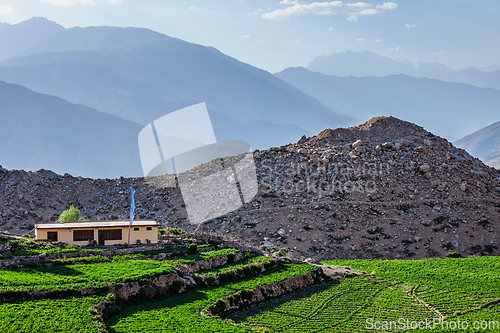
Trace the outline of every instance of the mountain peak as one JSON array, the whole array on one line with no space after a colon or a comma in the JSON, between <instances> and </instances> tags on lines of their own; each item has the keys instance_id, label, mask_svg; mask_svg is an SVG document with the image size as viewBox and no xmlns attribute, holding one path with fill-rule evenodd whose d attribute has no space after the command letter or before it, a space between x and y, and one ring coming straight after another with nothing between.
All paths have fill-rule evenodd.
<instances>
[{"instance_id":1,"label":"mountain peak","mask_svg":"<svg viewBox=\"0 0 500 333\"><path fill-rule=\"evenodd\" d=\"M373 118L362 124L354 127L331 129L326 129L314 137L309 140L310 143L323 141L333 143L331 142L355 141L360 139L365 140L367 139L374 142L383 143L387 141L399 141L405 138L416 136L434 136L422 127L395 117L389 116L379 116Z\"/></svg>"},{"instance_id":2,"label":"mountain peak","mask_svg":"<svg viewBox=\"0 0 500 333\"><path fill-rule=\"evenodd\" d=\"M65 30L65 28L58 24L43 17L34 17L14 25L0 26L0 45L3 45L0 49L0 61L10 59L17 56L27 49L36 44L44 41L48 38L60 32Z\"/></svg>"},{"instance_id":3,"label":"mountain peak","mask_svg":"<svg viewBox=\"0 0 500 333\"><path fill-rule=\"evenodd\" d=\"M33 17L29 19L18 23L12 26L15 27L29 27L31 28L35 26L48 26L60 28L65 29L64 27L59 24L44 17Z\"/></svg>"}]
</instances>

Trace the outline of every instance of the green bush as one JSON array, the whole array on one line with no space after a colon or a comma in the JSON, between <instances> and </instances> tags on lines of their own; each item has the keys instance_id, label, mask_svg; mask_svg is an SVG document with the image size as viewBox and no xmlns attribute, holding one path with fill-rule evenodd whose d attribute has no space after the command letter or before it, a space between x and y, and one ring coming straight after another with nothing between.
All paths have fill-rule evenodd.
<instances>
[{"instance_id":1,"label":"green bush","mask_svg":"<svg viewBox=\"0 0 500 333\"><path fill-rule=\"evenodd\" d=\"M72 205L71 205L69 209L65 210L59 217L58 221L62 223L80 222L83 219L80 210Z\"/></svg>"},{"instance_id":2,"label":"green bush","mask_svg":"<svg viewBox=\"0 0 500 333\"><path fill-rule=\"evenodd\" d=\"M165 230L167 234L180 235L184 234L185 233L182 229L178 228L168 228L168 226Z\"/></svg>"},{"instance_id":3,"label":"green bush","mask_svg":"<svg viewBox=\"0 0 500 333\"><path fill-rule=\"evenodd\" d=\"M446 258L462 258L462 255L458 252L450 252L446 254Z\"/></svg>"},{"instance_id":4,"label":"green bush","mask_svg":"<svg viewBox=\"0 0 500 333\"><path fill-rule=\"evenodd\" d=\"M268 251L269 250L268 246L264 245L262 245L258 248L262 251Z\"/></svg>"},{"instance_id":5,"label":"green bush","mask_svg":"<svg viewBox=\"0 0 500 333\"><path fill-rule=\"evenodd\" d=\"M284 256L288 254L289 253L289 249L285 247L281 248L280 248L278 252L279 256Z\"/></svg>"}]
</instances>

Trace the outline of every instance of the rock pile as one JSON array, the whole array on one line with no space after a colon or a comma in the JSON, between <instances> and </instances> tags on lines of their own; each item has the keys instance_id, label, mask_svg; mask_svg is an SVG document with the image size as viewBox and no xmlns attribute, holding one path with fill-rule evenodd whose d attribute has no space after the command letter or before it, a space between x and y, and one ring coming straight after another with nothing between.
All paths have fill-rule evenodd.
<instances>
[{"instance_id":1,"label":"rock pile","mask_svg":"<svg viewBox=\"0 0 500 333\"><path fill-rule=\"evenodd\" d=\"M325 130L315 137L303 138L297 143L254 153L259 189L256 198L235 211L204 223L197 229L241 239L255 246L263 244L273 247L289 247L292 255L319 258L414 258L441 256L450 251L458 251L464 254L499 254L500 173L472 157L465 151L413 124L391 117L377 117L359 126L345 129ZM136 189L136 218L156 220L168 226L193 230L196 226L190 226L179 187L169 187L175 180L171 176L148 178L90 179L76 178L69 175L60 176L48 171L31 172L0 169L0 227L22 234L36 223L55 221L58 215L71 204L76 204L90 220L128 219L130 185ZM199 172L203 173L206 168L199 166Z\"/></svg>"}]
</instances>

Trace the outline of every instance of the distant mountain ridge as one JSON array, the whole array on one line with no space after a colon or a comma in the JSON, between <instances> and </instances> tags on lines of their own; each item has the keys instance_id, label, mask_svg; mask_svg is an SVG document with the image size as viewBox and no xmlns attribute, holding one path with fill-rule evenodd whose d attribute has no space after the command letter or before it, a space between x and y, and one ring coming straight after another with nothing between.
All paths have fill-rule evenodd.
<instances>
[{"instance_id":1,"label":"distant mountain ridge","mask_svg":"<svg viewBox=\"0 0 500 333\"><path fill-rule=\"evenodd\" d=\"M118 117L99 112L85 106L72 104L57 97L35 93L24 87L0 81L0 112L1 116L0 129L0 164L5 168L29 170L49 169L61 174L68 173L77 176L100 178L115 178L121 176L140 176L142 172L138 150L137 136L142 126Z\"/></svg>"},{"instance_id":2,"label":"distant mountain ridge","mask_svg":"<svg viewBox=\"0 0 500 333\"><path fill-rule=\"evenodd\" d=\"M234 59L213 48L190 43L146 29L106 27L90 27L64 29L23 51L23 55L0 63L0 80L23 85L36 92L52 95L145 125L157 118L180 108L205 101L213 118L218 139L238 139L248 141L253 148L266 148L298 140L304 134L309 135L320 131L326 126L335 127L351 125L357 121L325 107L318 101L269 73Z\"/></svg>"},{"instance_id":3,"label":"distant mountain ridge","mask_svg":"<svg viewBox=\"0 0 500 333\"><path fill-rule=\"evenodd\" d=\"M311 71L319 72L326 75L345 76L353 76L357 77L372 76L381 77L390 75L403 74L419 78L429 78L438 79L442 81L471 84L480 87L488 87L496 89L500 89L500 68L497 66L490 66L482 70L472 67L460 70L453 70L440 63L414 63L407 60L396 61L388 57L383 57L367 51L359 52L345 51L347 52L335 53L328 56L320 56L311 61L307 67Z\"/></svg>"},{"instance_id":4,"label":"distant mountain ridge","mask_svg":"<svg viewBox=\"0 0 500 333\"><path fill-rule=\"evenodd\" d=\"M417 123L424 126L427 130L450 139L459 138L499 119L500 91L489 88L479 88L466 84L445 82L434 79L416 78L405 75L392 75L385 77L340 77L318 73L301 68L288 68L274 75L280 78L320 101L327 107L335 109L360 119L368 119L375 116L384 115L389 115Z\"/></svg>"},{"instance_id":5,"label":"distant mountain ridge","mask_svg":"<svg viewBox=\"0 0 500 333\"><path fill-rule=\"evenodd\" d=\"M499 150L481 159L483 162L484 163L488 165L497 169L500 169L500 150Z\"/></svg>"},{"instance_id":6,"label":"distant mountain ridge","mask_svg":"<svg viewBox=\"0 0 500 333\"><path fill-rule=\"evenodd\" d=\"M455 142L456 145L468 151L472 155L476 157L485 157L494 153L500 150L500 121L499 121L466 136ZM497 119L500 119L500 114L498 114Z\"/></svg>"},{"instance_id":7,"label":"distant mountain ridge","mask_svg":"<svg viewBox=\"0 0 500 333\"><path fill-rule=\"evenodd\" d=\"M35 17L28 20L12 25L5 23L0 23L0 45L3 45L0 49L0 61L9 59L19 55L31 47L51 37L60 32L66 30L61 25L43 18Z\"/></svg>"}]
</instances>

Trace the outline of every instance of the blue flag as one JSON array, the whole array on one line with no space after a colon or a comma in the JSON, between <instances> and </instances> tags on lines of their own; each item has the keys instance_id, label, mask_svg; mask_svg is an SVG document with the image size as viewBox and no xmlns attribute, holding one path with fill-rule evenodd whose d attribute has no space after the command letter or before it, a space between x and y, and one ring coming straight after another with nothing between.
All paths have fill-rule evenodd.
<instances>
[{"instance_id":1,"label":"blue flag","mask_svg":"<svg viewBox=\"0 0 500 333\"><path fill-rule=\"evenodd\" d=\"M130 218L130 225L132 225L134 219L135 209L135 202L134 197L135 191L132 186L131 189L131 201Z\"/></svg>"}]
</instances>

